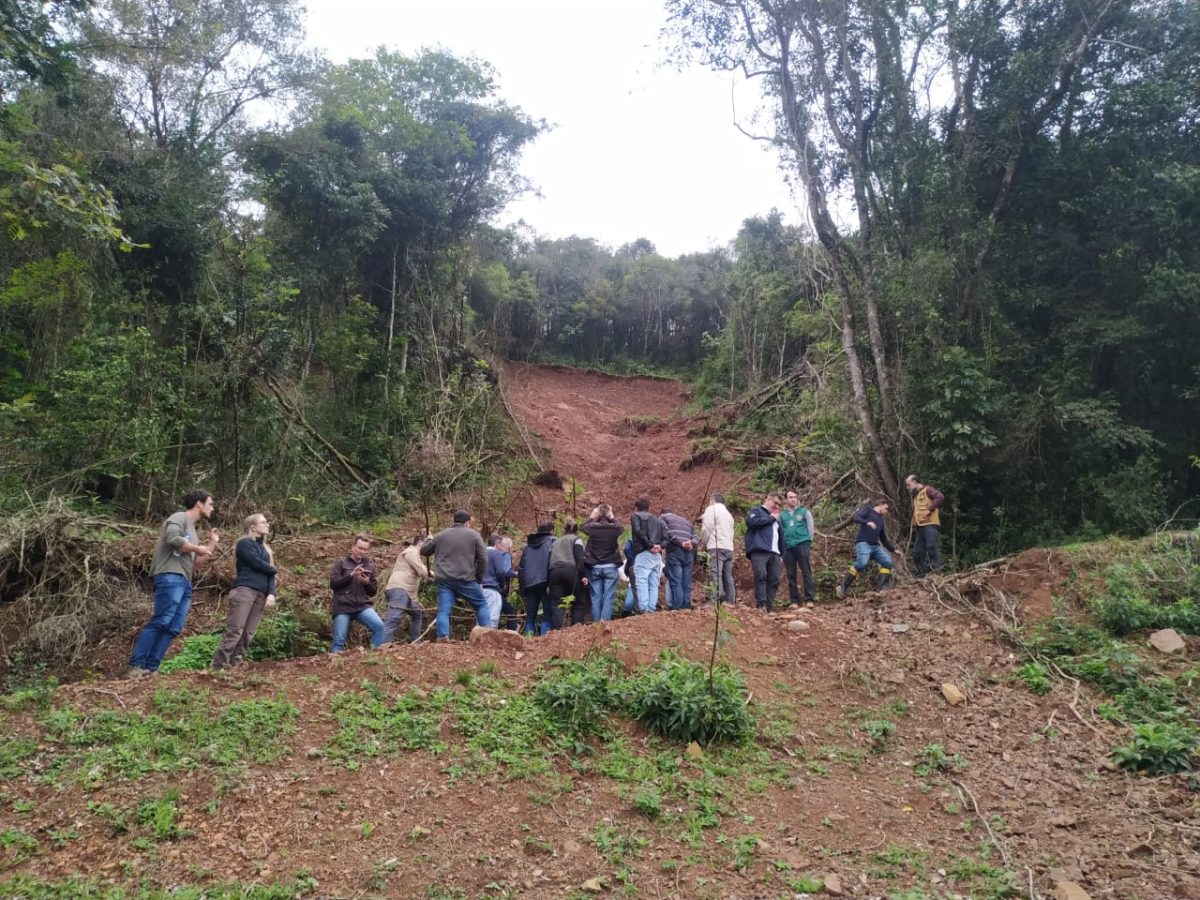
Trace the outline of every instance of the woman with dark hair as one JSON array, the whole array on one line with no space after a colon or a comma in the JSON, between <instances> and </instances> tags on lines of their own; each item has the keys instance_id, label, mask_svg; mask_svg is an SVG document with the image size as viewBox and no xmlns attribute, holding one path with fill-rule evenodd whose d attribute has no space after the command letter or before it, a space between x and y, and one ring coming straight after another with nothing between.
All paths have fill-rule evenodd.
<instances>
[{"instance_id":1,"label":"woman with dark hair","mask_svg":"<svg viewBox=\"0 0 1200 900\"><path fill-rule=\"evenodd\" d=\"M244 520L244 535L238 540L235 548L236 576L229 594L229 615L224 635L212 661L212 668L217 671L240 663L257 630L265 609L275 605L277 581L272 551L264 540L270 529L266 516L257 512Z\"/></svg>"}]
</instances>

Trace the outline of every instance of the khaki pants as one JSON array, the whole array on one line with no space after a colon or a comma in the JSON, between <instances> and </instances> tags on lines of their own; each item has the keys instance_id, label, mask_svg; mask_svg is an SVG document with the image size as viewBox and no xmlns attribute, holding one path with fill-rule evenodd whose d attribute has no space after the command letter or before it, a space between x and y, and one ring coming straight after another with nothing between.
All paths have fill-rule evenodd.
<instances>
[{"instance_id":1,"label":"khaki pants","mask_svg":"<svg viewBox=\"0 0 1200 900\"><path fill-rule=\"evenodd\" d=\"M230 610L225 633L213 659L212 669L221 669L234 665L241 661L258 627L264 611L266 598L265 594L244 586L239 586L231 590L228 598Z\"/></svg>"}]
</instances>

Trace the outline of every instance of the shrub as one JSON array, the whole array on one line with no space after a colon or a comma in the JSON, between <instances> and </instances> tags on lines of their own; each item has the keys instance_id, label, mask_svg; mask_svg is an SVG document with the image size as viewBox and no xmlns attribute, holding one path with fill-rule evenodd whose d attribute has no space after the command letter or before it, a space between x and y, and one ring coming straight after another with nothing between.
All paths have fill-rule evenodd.
<instances>
[{"instance_id":1,"label":"shrub","mask_svg":"<svg viewBox=\"0 0 1200 900\"><path fill-rule=\"evenodd\" d=\"M631 712L656 732L671 740L683 742L742 742L751 734L753 722L746 705L744 680L736 670L723 666L713 670L711 686L707 667L666 652L656 664L640 672L629 684L627 703Z\"/></svg>"},{"instance_id":2,"label":"shrub","mask_svg":"<svg viewBox=\"0 0 1200 900\"><path fill-rule=\"evenodd\" d=\"M622 679L619 662L608 656L595 656L584 660L573 660L560 663L539 682L534 692L534 701L551 716L574 734L581 735L598 733L609 710L619 705L620 699L617 689Z\"/></svg>"},{"instance_id":3,"label":"shrub","mask_svg":"<svg viewBox=\"0 0 1200 900\"><path fill-rule=\"evenodd\" d=\"M1170 774L1190 770L1200 747L1200 736L1194 728L1178 723L1166 723L1135 724L1132 728L1134 737L1132 743L1115 749L1111 758L1121 767L1151 774Z\"/></svg>"},{"instance_id":4,"label":"shrub","mask_svg":"<svg viewBox=\"0 0 1200 900\"><path fill-rule=\"evenodd\" d=\"M1017 675L1031 692L1040 695L1048 693L1052 687L1052 682L1045 667L1041 664L1036 662L1028 662L1017 671Z\"/></svg>"}]
</instances>

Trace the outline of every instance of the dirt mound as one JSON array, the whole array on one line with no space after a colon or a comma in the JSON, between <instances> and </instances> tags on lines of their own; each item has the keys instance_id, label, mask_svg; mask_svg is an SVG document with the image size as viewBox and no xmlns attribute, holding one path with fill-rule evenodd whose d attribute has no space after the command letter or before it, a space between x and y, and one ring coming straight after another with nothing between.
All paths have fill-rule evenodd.
<instances>
[{"instance_id":1,"label":"dirt mound","mask_svg":"<svg viewBox=\"0 0 1200 900\"><path fill-rule=\"evenodd\" d=\"M755 744L730 750L671 746L626 719L574 751L550 757L537 741L509 744L524 718L505 718L502 706L530 693L550 662L602 651L616 655L629 670L648 664L667 648L698 661L708 661L715 627L711 610L650 615L600 626L568 628L512 652L460 643L418 645L242 667L220 675L197 674L61 688L50 702L57 713L9 710L6 734L33 756L4 785L9 871L53 881L84 871L116 883L203 884L316 880L319 895L575 897L588 879L601 879L602 891L666 897L787 897L835 876L849 895L877 898L922 888L939 896L1001 896L1003 883L1024 895L1030 880L1044 896L1066 872L1098 896L1197 897L1194 794L1107 769L1104 756L1120 735L1116 725L1075 715L1069 688L1035 697L1014 678L1015 659L975 618L945 609L912 588L807 611L770 615L737 606L721 625L719 658L743 670L759 725ZM258 710L283 701L295 707L296 731L278 737L279 762L243 761L233 770L217 744L184 766L133 768L138 757L104 752L105 717L149 717L185 742L187 708ZM395 720L391 739L379 718L400 697L457 698L430 733L431 744L400 748L421 718ZM488 716L494 730L477 740L464 710ZM146 811L174 797L170 829ZM957 684L967 700L950 707L940 687ZM72 734L51 725L79 715Z\"/></svg>"}]
</instances>

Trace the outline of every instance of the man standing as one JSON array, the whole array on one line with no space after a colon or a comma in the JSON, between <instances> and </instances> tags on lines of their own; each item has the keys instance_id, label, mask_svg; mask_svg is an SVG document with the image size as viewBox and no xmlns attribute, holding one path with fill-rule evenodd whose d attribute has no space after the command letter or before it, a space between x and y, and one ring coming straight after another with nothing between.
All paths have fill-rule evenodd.
<instances>
[{"instance_id":1,"label":"man standing","mask_svg":"<svg viewBox=\"0 0 1200 900\"><path fill-rule=\"evenodd\" d=\"M891 543L886 533L884 517L889 512L889 505L886 499L863 505L853 516L852 521L860 526L855 542L856 559L837 589L838 599L844 598L857 576L866 570L873 559L878 563L880 576L878 590L883 591L891 587L893 561L888 552L901 553Z\"/></svg>"},{"instance_id":2,"label":"man standing","mask_svg":"<svg viewBox=\"0 0 1200 900\"><path fill-rule=\"evenodd\" d=\"M536 533L527 535L527 540L518 568L518 584L525 608L525 634L533 637L537 632L537 617L540 608L545 621L549 622L550 616L548 588L550 556L555 539L552 523L547 522L539 525Z\"/></svg>"},{"instance_id":3,"label":"man standing","mask_svg":"<svg viewBox=\"0 0 1200 900\"><path fill-rule=\"evenodd\" d=\"M906 479L906 486L913 495L913 505L912 524L914 530L913 557L916 574L920 578L930 573L939 571L942 566L942 558L940 550L940 509L945 499L944 494L931 486L918 481L914 475L909 475Z\"/></svg>"},{"instance_id":4,"label":"man standing","mask_svg":"<svg viewBox=\"0 0 1200 900\"><path fill-rule=\"evenodd\" d=\"M487 603L480 584L485 574L487 560L483 541L479 533L470 528L471 514L465 510L456 510L453 516L453 525L425 541L419 551L422 556L435 556L434 575L437 591L436 635L438 640L450 640L450 615L456 599L460 597L468 602L475 610L477 625L491 626Z\"/></svg>"},{"instance_id":5,"label":"man standing","mask_svg":"<svg viewBox=\"0 0 1200 900\"><path fill-rule=\"evenodd\" d=\"M660 517L665 531L667 545L666 564L668 582L670 587L669 608L673 610L692 609L692 581L695 553L696 536L691 522L683 516L670 509L664 509Z\"/></svg>"},{"instance_id":6,"label":"man standing","mask_svg":"<svg viewBox=\"0 0 1200 900\"><path fill-rule=\"evenodd\" d=\"M784 544L779 520L782 498L778 491L768 494L761 505L754 507L747 513L745 543L746 553L754 570L755 607L771 611L780 580L782 564L781 555Z\"/></svg>"},{"instance_id":7,"label":"man standing","mask_svg":"<svg viewBox=\"0 0 1200 900\"><path fill-rule=\"evenodd\" d=\"M203 562L208 560L219 541L219 530L212 528L205 545L198 544L195 528L197 522L211 517L214 507L212 496L204 490L194 490L183 498L183 510L168 517L161 527L152 559L151 572L154 588L154 608L152 616L141 632L135 645L126 677L139 678L156 673L172 641L184 629L191 603L193 567L197 557Z\"/></svg>"},{"instance_id":8,"label":"man standing","mask_svg":"<svg viewBox=\"0 0 1200 900\"><path fill-rule=\"evenodd\" d=\"M405 615L409 618L410 639L415 643L424 631L424 609L419 600L420 579L430 579L434 576L419 553L419 546L425 538L414 535L397 557L384 592L388 603L384 626L383 643L391 643Z\"/></svg>"},{"instance_id":9,"label":"man standing","mask_svg":"<svg viewBox=\"0 0 1200 900\"><path fill-rule=\"evenodd\" d=\"M505 550L506 540L511 547L511 540L498 533L493 533L490 539L491 546L487 547L485 572L481 584L484 596L488 603L487 609L490 627L498 627L509 582L518 575L513 569L511 553Z\"/></svg>"},{"instance_id":10,"label":"man standing","mask_svg":"<svg viewBox=\"0 0 1200 900\"><path fill-rule=\"evenodd\" d=\"M333 591L332 606L332 634L331 653L338 653L344 649L352 621L359 621L370 631L372 647L379 647L384 641L384 622L373 608L373 598L378 588L378 570L369 555L371 537L365 534L360 534L355 537L350 554L335 563L331 571L329 584Z\"/></svg>"},{"instance_id":11,"label":"man standing","mask_svg":"<svg viewBox=\"0 0 1200 900\"><path fill-rule=\"evenodd\" d=\"M718 492L711 495L711 504L704 510L701 520L701 542L707 547L711 575L715 591L714 598L716 602L735 603L735 592L733 576L733 558L734 524L732 515L725 505L725 497Z\"/></svg>"},{"instance_id":12,"label":"man standing","mask_svg":"<svg viewBox=\"0 0 1200 900\"><path fill-rule=\"evenodd\" d=\"M815 532L812 514L807 508L800 506L797 492L789 489L785 496L785 507L781 510L780 519L784 540L784 548L782 559L787 576L790 602L795 605L801 601L797 579L797 564L802 576L805 602L812 602L814 598L814 588L811 564L811 549L813 536Z\"/></svg>"},{"instance_id":13,"label":"man standing","mask_svg":"<svg viewBox=\"0 0 1200 900\"><path fill-rule=\"evenodd\" d=\"M638 612L647 613L656 611L662 570L662 553L665 535L661 520L649 512L649 499L640 496L635 502L635 509L631 521L634 561L634 582L636 589Z\"/></svg>"}]
</instances>

